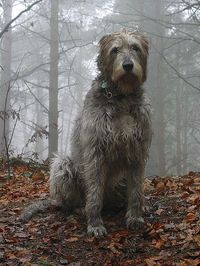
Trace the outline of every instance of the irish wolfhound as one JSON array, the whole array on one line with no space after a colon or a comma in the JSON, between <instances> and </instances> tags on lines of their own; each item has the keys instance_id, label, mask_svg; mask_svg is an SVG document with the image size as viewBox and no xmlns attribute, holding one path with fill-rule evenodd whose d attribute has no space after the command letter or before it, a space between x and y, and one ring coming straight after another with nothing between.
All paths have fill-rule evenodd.
<instances>
[{"instance_id":1,"label":"irish wolfhound","mask_svg":"<svg viewBox=\"0 0 200 266\"><path fill-rule=\"evenodd\" d=\"M102 208L123 202L127 202L127 211L126 215L127 227L131 229L139 227L145 222L142 217L143 207L143 181L145 166L148 156L149 148L151 140L151 131L150 108L149 103L145 100L144 91L142 85L146 79L147 73L148 41L141 33L125 30L104 36L100 41L100 49L97 61L99 73L86 96L83 108L76 121L75 127L72 135L71 156L63 159L57 155L51 164L50 183L50 200L34 204L27 209L21 217L22 220L27 220L35 213L39 210L46 208L50 203L61 207L68 210L84 204L87 218L88 225L87 230L89 235L100 236L105 235L106 231L101 216ZM124 197L123 190L126 190L127 197Z\"/></svg>"}]
</instances>

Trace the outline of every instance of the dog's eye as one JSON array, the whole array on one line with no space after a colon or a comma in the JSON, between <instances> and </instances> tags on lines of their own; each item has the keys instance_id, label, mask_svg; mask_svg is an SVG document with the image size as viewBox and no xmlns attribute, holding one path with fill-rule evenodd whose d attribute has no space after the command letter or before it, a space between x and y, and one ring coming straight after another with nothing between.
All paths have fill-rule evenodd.
<instances>
[{"instance_id":1,"label":"dog's eye","mask_svg":"<svg viewBox=\"0 0 200 266\"><path fill-rule=\"evenodd\" d=\"M117 54L119 50L118 47L114 47L111 51L112 54Z\"/></svg>"},{"instance_id":2,"label":"dog's eye","mask_svg":"<svg viewBox=\"0 0 200 266\"><path fill-rule=\"evenodd\" d=\"M141 49L140 48L137 44L133 44L131 47L131 49L137 52L139 51L140 53Z\"/></svg>"}]
</instances>

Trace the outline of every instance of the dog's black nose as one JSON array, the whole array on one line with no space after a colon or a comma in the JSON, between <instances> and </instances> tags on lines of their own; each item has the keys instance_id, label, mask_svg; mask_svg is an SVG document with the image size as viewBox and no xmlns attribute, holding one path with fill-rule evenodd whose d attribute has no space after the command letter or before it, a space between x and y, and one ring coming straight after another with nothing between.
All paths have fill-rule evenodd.
<instances>
[{"instance_id":1,"label":"dog's black nose","mask_svg":"<svg viewBox=\"0 0 200 266\"><path fill-rule=\"evenodd\" d=\"M133 66L133 62L130 60L125 60L122 65L124 70L127 71L127 72L132 70L134 65Z\"/></svg>"}]
</instances>

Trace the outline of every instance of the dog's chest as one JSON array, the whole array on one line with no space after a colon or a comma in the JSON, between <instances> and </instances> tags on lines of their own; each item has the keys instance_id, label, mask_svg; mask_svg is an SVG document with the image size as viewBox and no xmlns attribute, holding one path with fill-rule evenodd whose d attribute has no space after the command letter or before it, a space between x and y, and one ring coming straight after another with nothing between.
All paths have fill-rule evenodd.
<instances>
[{"instance_id":1,"label":"dog's chest","mask_svg":"<svg viewBox=\"0 0 200 266\"><path fill-rule=\"evenodd\" d=\"M118 113L114 115L113 116L110 122L111 124L112 131L112 135L111 137L118 140L119 141L121 140L123 143L127 141L129 141L135 138L135 139L139 140L141 136L141 129L142 131L141 125L135 118L134 116L129 113Z\"/></svg>"},{"instance_id":2,"label":"dog's chest","mask_svg":"<svg viewBox=\"0 0 200 266\"><path fill-rule=\"evenodd\" d=\"M143 122L141 108L137 106L126 106L123 108L112 108L112 110L108 108L106 115L106 123L105 121L106 129L105 131L107 135L106 138L107 149L112 157L116 158L117 157L123 156L123 157L127 156L132 158L136 156L136 154L140 153L141 145L144 140L144 130L145 130Z\"/></svg>"}]
</instances>

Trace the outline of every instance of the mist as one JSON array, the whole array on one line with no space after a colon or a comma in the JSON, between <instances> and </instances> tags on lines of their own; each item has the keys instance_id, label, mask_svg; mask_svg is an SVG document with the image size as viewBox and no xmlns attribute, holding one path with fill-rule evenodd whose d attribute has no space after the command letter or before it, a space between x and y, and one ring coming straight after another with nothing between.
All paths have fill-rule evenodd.
<instances>
[{"instance_id":1,"label":"mist","mask_svg":"<svg viewBox=\"0 0 200 266\"><path fill-rule=\"evenodd\" d=\"M147 37L150 42L150 55L148 63L148 76L144 87L152 106L153 129L154 133L146 175L182 175L190 171L200 171L200 165L200 67L200 2L196 0L189 1L153 0L142 1L136 0L113 1L97 0L66 1L58 0L32 1L2 0L0 7L0 59L0 153L2 158L20 157L26 160L34 159L42 162L57 152L65 156L70 152L70 137L76 115L82 106L85 95L90 88L91 84L97 73L96 62L99 41L102 36L125 28L142 31Z\"/></svg>"}]
</instances>

